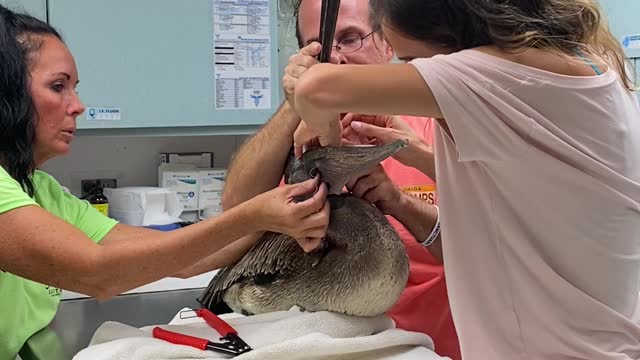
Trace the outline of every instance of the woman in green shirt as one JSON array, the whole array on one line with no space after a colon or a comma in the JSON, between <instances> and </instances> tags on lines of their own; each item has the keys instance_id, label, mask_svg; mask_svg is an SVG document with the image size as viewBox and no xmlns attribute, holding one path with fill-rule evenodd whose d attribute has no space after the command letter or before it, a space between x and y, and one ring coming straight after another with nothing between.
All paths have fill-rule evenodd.
<instances>
[{"instance_id":1,"label":"woman in green shirt","mask_svg":"<svg viewBox=\"0 0 640 360\"><path fill-rule=\"evenodd\" d=\"M227 211L215 218L173 232L161 232L119 224L100 214L86 203L64 192L54 178L36 169L49 159L68 152L76 129L76 117L85 110L75 91L78 76L75 61L56 30L47 24L28 15L17 14L0 5L0 230L0 343L0 360L12 359L30 336L47 325L54 317L60 298L60 289L67 289L103 299L168 276L186 277L234 263L256 241L259 231L285 232L303 243L324 236L328 224L329 210L326 200L326 187L313 180L294 185L281 187L260 195ZM293 201L294 196L312 192L320 187L311 199L298 203Z\"/></svg>"}]
</instances>

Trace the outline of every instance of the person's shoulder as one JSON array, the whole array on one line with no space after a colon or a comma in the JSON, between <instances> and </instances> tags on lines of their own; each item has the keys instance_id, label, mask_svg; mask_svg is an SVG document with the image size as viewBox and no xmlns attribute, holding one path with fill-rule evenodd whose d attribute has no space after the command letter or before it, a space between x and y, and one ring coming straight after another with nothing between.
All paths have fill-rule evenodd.
<instances>
[{"instance_id":1,"label":"person's shoulder","mask_svg":"<svg viewBox=\"0 0 640 360\"><path fill-rule=\"evenodd\" d=\"M2 166L0 166L0 213L4 213L20 207L31 205L37 205L37 203L34 199L30 197L19 182L11 176L9 172Z\"/></svg>"},{"instance_id":2,"label":"person's shoulder","mask_svg":"<svg viewBox=\"0 0 640 360\"><path fill-rule=\"evenodd\" d=\"M4 167L2 166L0 166L0 180L10 179L11 177Z\"/></svg>"},{"instance_id":3,"label":"person's shoulder","mask_svg":"<svg viewBox=\"0 0 640 360\"><path fill-rule=\"evenodd\" d=\"M462 66L465 68L475 68L496 67L514 65L513 59L514 55L510 53L492 46L483 46L479 47L461 50L452 53L440 54L427 58L416 58L410 62L416 66L437 66L437 65L456 68Z\"/></svg>"},{"instance_id":4,"label":"person's shoulder","mask_svg":"<svg viewBox=\"0 0 640 360\"><path fill-rule=\"evenodd\" d=\"M31 176L31 180L36 191L37 192L45 191L50 192L55 189L62 191L61 185L50 175L40 170L36 170ZM18 181L13 178L4 167L0 166L0 183L2 183L14 187L22 189L22 188Z\"/></svg>"},{"instance_id":5,"label":"person's shoulder","mask_svg":"<svg viewBox=\"0 0 640 360\"><path fill-rule=\"evenodd\" d=\"M470 58L481 57L485 55L481 48L475 48L471 49L466 49L453 52L449 53L445 53L437 54L433 56L424 58L416 58L408 62L415 65L425 63L448 63L462 61L468 61Z\"/></svg>"},{"instance_id":6,"label":"person's shoulder","mask_svg":"<svg viewBox=\"0 0 640 360\"><path fill-rule=\"evenodd\" d=\"M2 166L0 166L0 185L1 183L3 187L9 187L19 189L17 188L21 189L21 186L19 182L11 176L9 172Z\"/></svg>"},{"instance_id":7,"label":"person's shoulder","mask_svg":"<svg viewBox=\"0 0 640 360\"><path fill-rule=\"evenodd\" d=\"M48 186L53 185L59 187L61 186L57 180L52 176L49 174L41 170L35 170L32 179L34 183L43 186Z\"/></svg>"},{"instance_id":8,"label":"person's shoulder","mask_svg":"<svg viewBox=\"0 0 640 360\"><path fill-rule=\"evenodd\" d=\"M446 54L440 54L427 58L417 58L410 61L409 63L414 66L423 77L427 79L441 79L444 83L448 83L456 78L463 79L467 81L471 79L482 78L488 73L496 70L496 61L500 62L505 61L484 53L475 49L468 49Z\"/></svg>"},{"instance_id":9,"label":"person's shoulder","mask_svg":"<svg viewBox=\"0 0 640 360\"><path fill-rule=\"evenodd\" d=\"M55 198L59 198L64 196L64 191L61 185L54 177L49 174L45 172L40 170L36 170L32 176L32 180L36 191L36 197L41 200Z\"/></svg>"}]
</instances>

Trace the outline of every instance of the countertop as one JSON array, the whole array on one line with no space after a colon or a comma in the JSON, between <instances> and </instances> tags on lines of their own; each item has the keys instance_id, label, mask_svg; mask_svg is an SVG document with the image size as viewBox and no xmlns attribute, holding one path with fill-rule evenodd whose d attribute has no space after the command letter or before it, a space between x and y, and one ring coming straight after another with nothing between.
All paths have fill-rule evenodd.
<instances>
[{"instance_id":1,"label":"countertop","mask_svg":"<svg viewBox=\"0 0 640 360\"><path fill-rule=\"evenodd\" d=\"M170 278L166 278L140 287L126 292L123 294L130 294L151 292L166 291L200 288L208 287L207 286L218 270L214 270L203 274L186 279ZM89 296L79 293L67 291L62 291L62 300L82 298L88 298Z\"/></svg>"}]
</instances>

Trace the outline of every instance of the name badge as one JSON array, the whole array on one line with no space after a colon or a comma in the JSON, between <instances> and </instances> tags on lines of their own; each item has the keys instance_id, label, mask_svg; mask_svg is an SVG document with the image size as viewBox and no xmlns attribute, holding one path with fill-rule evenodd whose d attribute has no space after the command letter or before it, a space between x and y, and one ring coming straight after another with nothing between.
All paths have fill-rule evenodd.
<instances>
[{"instance_id":1,"label":"name badge","mask_svg":"<svg viewBox=\"0 0 640 360\"><path fill-rule=\"evenodd\" d=\"M435 183L430 185L419 185L407 186L401 187L401 190L406 193L428 202L430 204L435 204L436 198L436 187Z\"/></svg>"}]
</instances>

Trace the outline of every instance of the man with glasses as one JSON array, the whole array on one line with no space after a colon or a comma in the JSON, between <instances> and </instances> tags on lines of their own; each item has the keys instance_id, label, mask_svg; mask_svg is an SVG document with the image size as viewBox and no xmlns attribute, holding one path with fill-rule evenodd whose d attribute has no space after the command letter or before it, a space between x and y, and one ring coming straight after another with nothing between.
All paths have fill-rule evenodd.
<instances>
[{"instance_id":1,"label":"man with glasses","mask_svg":"<svg viewBox=\"0 0 640 360\"><path fill-rule=\"evenodd\" d=\"M425 173L434 177L433 154L431 150L435 121L405 117L368 117L349 114L343 119L345 142L360 143L386 143L398 139L409 139L409 146L362 177L346 185L353 193L376 205L386 215L405 243L410 260L410 274L407 286L397 303L389 313L399 328L426 333L434 340L436 353L456 360L461 358L458 342L448 302L439 238L427 248L421 242L432 234L438 215L435 206L435 184ZM254 196L278 186L292 144L293 134L301 120L286 100L261 130L246 142L235 156L229 170L222 200L224 210L228 209ZM369 17L368 0L341 0L339 14L330 61L336 64L358 64L387 63L393 58L393 50L378 32L374 32ZM296 12L296 33L300 51L290 59L298 64L313 63L321 47L304 47L318 40L322 0L301 0Z\"/></svg>"}]
</instances>

